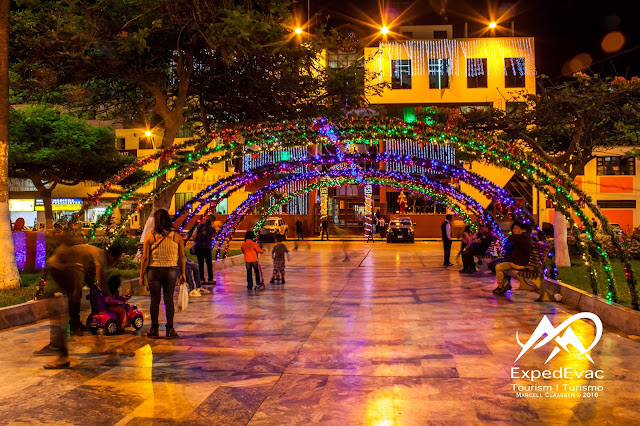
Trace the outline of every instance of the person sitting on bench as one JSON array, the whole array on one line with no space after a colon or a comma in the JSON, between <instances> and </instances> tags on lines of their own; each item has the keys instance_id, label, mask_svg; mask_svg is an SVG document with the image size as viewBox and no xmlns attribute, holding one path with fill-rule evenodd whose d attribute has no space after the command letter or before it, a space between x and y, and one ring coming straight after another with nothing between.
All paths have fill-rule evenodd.
<instances>
[{"instance_id":1,"label":"person sitting on bench","mask_svg":"<svg viewBox=\"0 0 640 426\"><path fill-rule=\"evenodd\" d=\"M496 271L498 287L492 291L494 295L503 295L512 288L509 282L509 277L504 273L513 270L522 270L527 268L533 247L533 243L530 234L531 229L530 225L517 222L513 224L512 233L507 240L513 243L513 248L509 256L505 258L505 262L501 263L496 266Z\"/></svg>"},{"instance_id":2,"label":"person sitting on bench","mask_svg":"<svg viewBox=\"0 0 640 426\"><path fill-rule=\"evenodd\" d=\"M468 245L462 253L463 269L458 272L463 273L474 273L476 272L474 256L483 255L491 245L493 239L490 226L487 224L483 224L471 243Z\"/></svg>"}]
</instances>

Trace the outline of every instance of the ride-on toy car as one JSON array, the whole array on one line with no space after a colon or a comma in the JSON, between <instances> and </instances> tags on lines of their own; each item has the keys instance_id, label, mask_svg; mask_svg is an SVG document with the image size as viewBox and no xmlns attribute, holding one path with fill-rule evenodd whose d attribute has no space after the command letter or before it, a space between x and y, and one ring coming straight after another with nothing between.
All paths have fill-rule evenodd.
<instances>
[{"instance_id":1,"label":"ride-on toy car","mask_svg":"<svg viewBox=\"0 0 640 426\"><path fill-rule=\"evenodd\" d=\"M104 334L109 335L116 334L119 328L117 315L113 312L107 310L107 304L105 300L105 296L100 290L92 290L87 298L91 303L92 311L89 315L86 322L86 326L92 333L97 334L100 329L104 329ZM126 323L130 324L136 331L144 326L144 315L135 305L124 302L122 305L126 312ZM131 296L125 296L128 301Z\"/></svg>"}]
</instances>

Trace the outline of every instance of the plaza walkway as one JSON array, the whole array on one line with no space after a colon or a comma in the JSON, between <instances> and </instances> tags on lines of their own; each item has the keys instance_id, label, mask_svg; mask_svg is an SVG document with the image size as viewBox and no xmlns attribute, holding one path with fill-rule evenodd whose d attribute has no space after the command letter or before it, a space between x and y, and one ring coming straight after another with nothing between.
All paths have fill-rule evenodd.
<instances>
[{"instance_id":1,"label":"plaza walkway","mask_svg":"<svg viewBox=\"0 0 640 426\"><path fill-rule=\"evenodd\" d=\"M49 358L32 357L31 353L48 342L48 321L0 332L0 424L22 423L162 425L166 424L345 425L400 425L501 423L536 424L637 424L640 414L640 342L608 328L591 354L595 364L563 352L544 365L553 345L529 351L514 365L521 348L516 341L516 330L525 342L545 314L555 326L574 313L557 304L535 303L533 294L516 292L512 297L496 299L491 293L495 279L484 274L469 276L458 274L459 265L443 269L438 243L400 245L349 243L350 261L345 263L342 243L314 243L292 251L285 285L247 294L244 266L220 272L214 294L192 300L187 310L176 315L176 327L182 338L172 341L147 339L143 334L71 337L72 369L64 371L45 371L42 366ZM511 380L510 369L554 369L566 366L604 370L604 380L573 380L572 384L596 384L603 387L596 397L518 397L512 386L530 384L528 380ZM594 333L589 322L571 325L578 336L587 337ZM148 313L148 300L138 297L139 306ZM265 279L270 273L269 261L264 260ZM553 379L542 384L557 384Z\"/></svg>"}]
</instances>

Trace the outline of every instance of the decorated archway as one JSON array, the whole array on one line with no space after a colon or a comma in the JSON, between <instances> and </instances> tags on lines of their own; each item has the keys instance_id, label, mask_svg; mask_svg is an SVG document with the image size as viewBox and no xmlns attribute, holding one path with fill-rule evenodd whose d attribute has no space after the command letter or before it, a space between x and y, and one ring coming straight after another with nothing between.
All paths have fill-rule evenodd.
<instances>
[{"instance_id":1,"label":"decorated archway","mask_svg":"<svg viewBox=\"0 0 640 426\"><path fill-rule=\"evenodd\" d=\"M415 178L409 175L395 172L363 171L353 176L351 170L343 169L323 173L312 171L302 174L293 174L274 182L255 192L230 214L214 241L214 246L218 246L218 255L223 243L231 236L248 211L262 199L277 190L290 181L302 180L311 181L323 176L328 178L328 182L317 182L309 183L307 187L338 186L349 183L356 184L371 183L380 186L387 186L409 190L434 198L456 211L467 210L473 212L480 221L488 223L503 237L499 227L491 215L484 211L482 206L469 197L454 189L448 189L441 185L426 178Z\"/></svg>"},{"instance_id":2,"label":"decorated archway","mask_svg":"<svg viewBox=\"0 0 640 426\"><path fill-rule=\"evenodd\" d=\"M580 232L572 216L577 216L604 267L608 299L613 301L617 299L612 271L608 256L601 244L595 241L595 232L587 215L591 213L601 222L604 233L611 236L616 253L624 265L633 307L638 309L638 301L635 279L621 242L597 207L566 174L553 165L546 163L537 156L497 139L477 134L473 135L426 120L410 123L389 119L355 118L351 117L331 122L323 120L277 123L226 129L209 136L216 146L210 148L206 140L195 140L139 161L108 181L93 196L99 197L106 192L115 192L120 195L106 210L97 225L104 222L122 202L134 195L140 197L139 208L152 201L156 195L195 171L223 161L232 161L246 156L282 152L294 148L307 148L307 167L317 167L310 159L315 158L314 149L327 150L338 162L343 161L350 155L360 161L396 163L406 166L412 164L431 170L438 168L439 172L457 179L474 177L455 164L449 164L441 158L434 159L428 152L442 152L445 146L476 161L485 161L513 172L517 177L539 189L567 219L572 233L580 243L584 261L589 271L593 291L597 294L598 278L592 264L587 244L579 238ZM136 169L160 159L169 160L167 166L152 173L144 182L117 190L114 186ZM369 148L389 140L402 140L410 150L401 153L386 151L372 158ZM148 194L137 192L144 186L171 171L176 171L174 176ZM179 156L177 152L189 146L198 146L194 151ZM243 184L241 180L228 179L229 189ZM289 161L281 157L272 161L274 168ZM223 195L224 191L212 187L211 191L218 191L212 199Z\"/></svg>"}]
</instances>

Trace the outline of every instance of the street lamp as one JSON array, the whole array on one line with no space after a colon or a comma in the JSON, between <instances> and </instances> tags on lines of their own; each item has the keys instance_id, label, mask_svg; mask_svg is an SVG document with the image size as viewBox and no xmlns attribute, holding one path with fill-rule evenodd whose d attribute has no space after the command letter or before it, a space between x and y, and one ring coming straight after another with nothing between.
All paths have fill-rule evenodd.
<instances>
[{"instance_id":1,"label":"street lamp","mask_svg":"<svg viewBox=\"0 0 640 426\"><path fill-rule=\"evenodd\" d=\"M295 29L294 32L299 35L300 34L302 33L302 28L299 27Z\"/></svg>"},{"instance_id":2,"label":"street lamp","mask_svg":"<svg viewBox=\"0 0 640 426\"><path fill-rule=\"evenodd\" d=\"M381 26L380 33L385 36L389 33L389 30L387 26L383 26L382 28Z\"/></svg>"},{"instance_id":3,"label":"street lamp","mask_svg":"<svg viewBox=\"0 0 640 426\"><path fill-rule=\"evenodd\" d=\"M145 133L146 137L150 137L152 136L152 132L149 130L148 129Z\"/></svg>"},{"instance_id":4,"label":"street lamp","mask_svg":"<svg viewBox=\"0 0 640 426\"><path fill-rule=\"evenodd\" d=\"M497 23L495 22L490 22L489 24L489 28L491 29L495 29L497 25Z\"/></svg>"}]
</instances>

